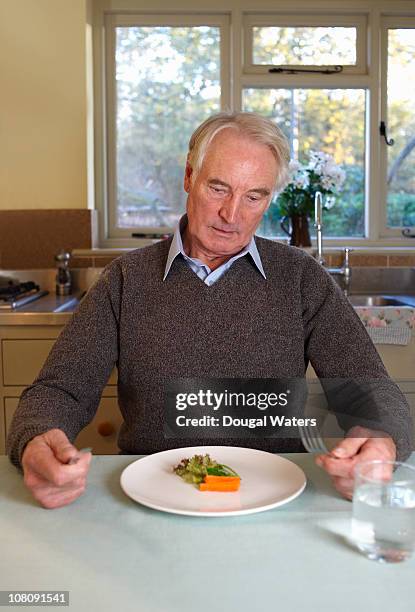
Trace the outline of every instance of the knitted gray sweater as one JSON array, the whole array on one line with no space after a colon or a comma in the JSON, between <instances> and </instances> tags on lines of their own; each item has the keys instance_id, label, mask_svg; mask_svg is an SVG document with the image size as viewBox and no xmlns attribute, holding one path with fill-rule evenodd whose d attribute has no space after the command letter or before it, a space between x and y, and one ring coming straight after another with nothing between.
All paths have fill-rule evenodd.
<instances>
[{"instance_id":1,"label":"knitted gray sweater","mask_svg":"<svg viewBox=\"0 0 415 612\"><path fill-rule=\"evenodd\" d=\"M248 255L240 259L210 288L191 271L182 258L176 258L165 281L163 277L170 240L123 255L109 264L61 333L36 380L23 393L8 434L7 451L12 462L19 467L24 446L31 438L52 428L61 428L72 442L94 416L104 387L114 366L118 367L118 401L124 419L119 438L119 447L126 453L149 453L174 447L195 445L195 439L166 439L163 435L164 386L167 379L190 378L269 378L304 376L309 360L319 377L367 377L383 379L382 409L390 411L393 421L389 429L397 444L399 459L406 459L411 449L411 423L408 406L401 392L389 379L376 350L355 312L336 284L315 260L300 250L256 237L267 280L263 279ZM303 451L301 441L293 439L233 439L225 443L281 452ZM217 440L203 440L204 444L218 444Z\"/></svg>"}]
</instances>

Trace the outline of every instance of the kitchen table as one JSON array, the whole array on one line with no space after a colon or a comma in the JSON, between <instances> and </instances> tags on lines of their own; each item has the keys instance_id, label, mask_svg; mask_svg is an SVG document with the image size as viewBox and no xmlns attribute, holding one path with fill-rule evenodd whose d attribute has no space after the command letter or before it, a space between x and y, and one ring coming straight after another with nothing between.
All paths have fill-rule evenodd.
<instances>
[{"instance_id":1,"label":"kitchen table","mask_svg":"<svg viewBox=\"0 0 415 612\"><path fill-rule=\"evenodd\" d=\"M33 500L23 484L21 475L5 458L0 456L0 590L26 590L69 591L69 609L74 611L173 612L216 612L281 610L285 612L344 611L408 612L414 610L415 590L415 561L386 565L367 560L343 537L349 528L352 505L332 489L329 479L307 454L290 454L285 456L299 465L309 479L304 493L288 504L270 511L240 517L206 518L180 516L151 510L132 501L121 490L119 481L122 470L139 456L93 456L86 493L70 506L52 510L43 509ZM415 465L415 452L410 461Z\"/></svg>"}]
</instances>

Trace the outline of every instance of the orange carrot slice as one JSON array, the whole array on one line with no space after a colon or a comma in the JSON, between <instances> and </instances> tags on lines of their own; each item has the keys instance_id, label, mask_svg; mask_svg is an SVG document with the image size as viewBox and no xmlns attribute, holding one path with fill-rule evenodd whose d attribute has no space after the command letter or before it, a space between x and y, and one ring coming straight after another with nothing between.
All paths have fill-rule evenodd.
<instances>
[{"instance_id":1,"label":"orange carrot slice","mask_svg":"<svg viewBox=\"0 0 415 612\"><path fill-rule=\"evenodd\" d=\"M240 481L240 477L234 476L222 476L210 475L206 475L204 481L205 483L224 482L233 482Z\"/></svg>"},{"instance_id":2,"label":"orange carrot slice","mask_svg":"<svg viewBox=\"0 0 415 612\"><path fill-rule=\"evenodd\" d=\"M230 492L239 490L240 484L240 479L236 477L233 481L229 481L225 482L216 480L208 482L200 483L199 488L200 491L211 491L226 492ZM224 477L220 477L222 481Z\"/></svg>"}]
</instances>

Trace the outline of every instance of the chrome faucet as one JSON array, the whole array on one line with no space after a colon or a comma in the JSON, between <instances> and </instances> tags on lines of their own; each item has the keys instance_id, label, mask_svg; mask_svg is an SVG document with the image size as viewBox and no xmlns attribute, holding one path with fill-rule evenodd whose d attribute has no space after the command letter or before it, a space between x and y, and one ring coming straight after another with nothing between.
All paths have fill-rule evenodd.
<instances>
[{"instance_id":1,"label":"chrome faucet","mask_svg":"<svg viewBox=\"0 0 415 612\"><path fill-rule=\"evenodd\" d=\"M315 203L315 221L314 225L317 231L317 236L316 234L317 242L317 248L316 259L318 263L324 266L325 262L323 255L323 236L322 231L323 227L322 220L322 212L323 208L322 201L322 194L318 190L315 194L314 205Z\"/></svg>"},{"instance_id":2,"label":"chrome faucet","mask_svg":"<svg viewBox=\"0 0 415 612\"><path fill-rule=\"evenodd\" d=\"M326 268L329 273L334 276L339 276L343 278L343 291L347 296L350 288L352 273L352 269L350 263L350 253L353 249L346 247L343 249L344 255L342 266L338 268Z\"/></svg>"},{"instance_id":3,"label":"chrome faucet","mask_svg":"<svg viewBox=\"0 0 415 612\"><path fill-rule=\"evenodd\" d=\"M316 229L317 250L315 256L317 262L323 266L325 266L325 260L323 254L323 233L322 212L323 208L322 199L322 194L318 191L315 195L315 221L314 225ZM334 276L339 276L343 277L344 293L347 295L349 291L350 287L352 272L350 261L350 253L352 249L348 247L344 247L344 259L341 267L337 268L326 268L329 273Z\"/></svg>"}]
</instances>

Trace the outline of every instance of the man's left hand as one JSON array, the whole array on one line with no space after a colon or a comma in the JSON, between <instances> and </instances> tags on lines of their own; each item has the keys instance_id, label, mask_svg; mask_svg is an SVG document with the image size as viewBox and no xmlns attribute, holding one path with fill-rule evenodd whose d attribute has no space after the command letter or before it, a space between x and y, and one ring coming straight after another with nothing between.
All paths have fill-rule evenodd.
<instances>
[{"instance_id":1,"label":"man's left hand","mask_svg":"<svg viewBox=\"0 0 415 612\"><path fill-rule=\"evenodd\" d=\"M394 461L396 457L396 446L392 438L385 432L373 430L361 427L354 427L348 432L347 437L343 440L329 453L325 455L320 455L316 457L316 463L321 467L331 476L334 487L346 498L351 500L353 495L354 479L354 469L357 464L364 461L379 460Z\"/></svg>"}]
</instances>

